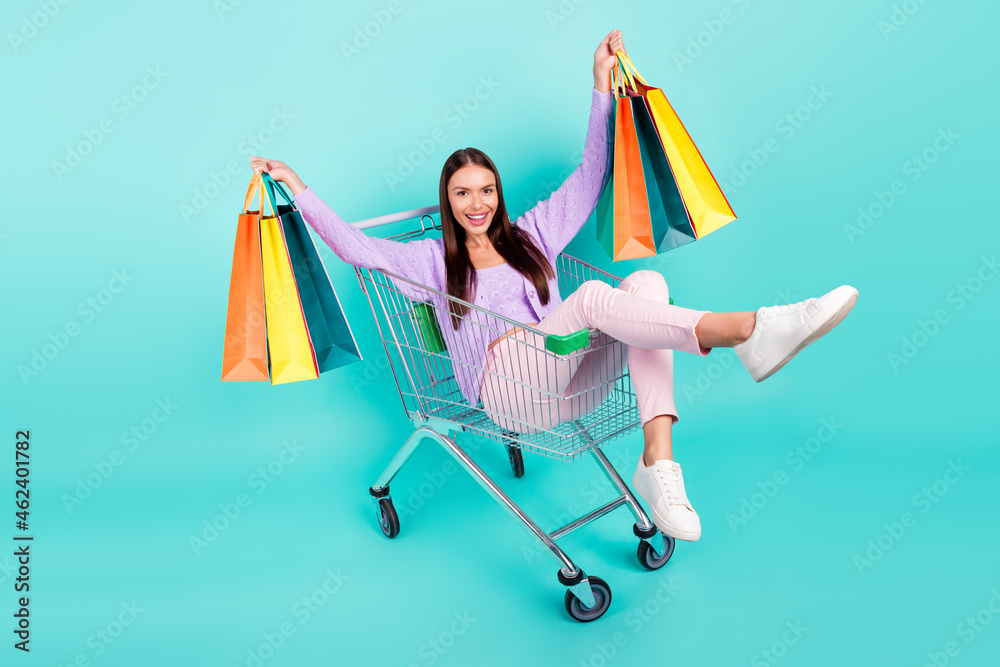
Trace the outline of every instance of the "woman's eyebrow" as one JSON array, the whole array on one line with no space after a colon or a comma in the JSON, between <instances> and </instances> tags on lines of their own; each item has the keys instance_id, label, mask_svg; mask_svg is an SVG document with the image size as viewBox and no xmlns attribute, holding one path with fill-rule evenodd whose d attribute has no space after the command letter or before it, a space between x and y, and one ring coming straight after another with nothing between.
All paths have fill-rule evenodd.
<instances>
[{"instance_id":1,"label":"woman's eyebrow","mask_svg":"<svg viewBox=\"0 0 1000 667\"><path fill-rule=\"evenodd\" d=\"M460 186L455 186L451 189L453 190L466 190L473 189L463 186L458 185ZM495 187L495 183L490 183L490 184L482 186L481 190L482 189L490 188Z\"/></svg>"}]
</instances>

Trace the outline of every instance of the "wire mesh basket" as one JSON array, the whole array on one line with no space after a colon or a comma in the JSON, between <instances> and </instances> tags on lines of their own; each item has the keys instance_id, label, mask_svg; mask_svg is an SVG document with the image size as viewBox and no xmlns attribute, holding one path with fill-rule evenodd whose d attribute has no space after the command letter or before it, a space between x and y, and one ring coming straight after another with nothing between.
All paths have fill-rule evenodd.
<instances>
[{"instance_id":1,"label":"wire mesh basket","mask_svg":"<svg viewBox=\"0 0 1000 667\"><path fill-rule=\"evenodd\" d=\"M369 300L407 418L436 418L504 444L516 443L521 449L565 460L574 459L596 445L602 445L640 426L635 394L627 368L627 349L622 343L597 331L584 330L565 336L554 336L396 274L355 266L356 275ZM569 375L571 369L582 369L570 391L558 395L534 386L521 388L531 394L532 414L515 414L485 407L481 398L473 406L463 394L458 377L464 373L472 385L490 386L489 376L503 377L503 369L485 367L486 343L506 338L506 357L538 365L533 374ZM561 297L566 298L588 280L599 280L617 287L620 278L563 253L555 263ZM448 335L452 317L451 304L463 304L467 310L456 318L466 335ZM560 422L571 404L576 404L575 418ZM586 365L588 357L604 359L604 363ZM520 336L507 335L513 328Z\"/></svg>"}]
</instances>

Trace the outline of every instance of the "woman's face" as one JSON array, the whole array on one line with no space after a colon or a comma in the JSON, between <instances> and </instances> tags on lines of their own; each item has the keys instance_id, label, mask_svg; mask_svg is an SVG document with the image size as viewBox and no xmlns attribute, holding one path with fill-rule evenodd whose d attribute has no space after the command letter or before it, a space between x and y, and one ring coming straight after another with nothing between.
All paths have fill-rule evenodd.
<instances>
[{"instance_id":1,"label":"woman's face","mask_svg":"<svg viewBox=\"0 0 1000 667\"><path fill-rule=\"evenodd\" d=\"M488 229L499 202L493 173L490 169L476 165L468 164L458 169L451 177L448 184L448 196L454 218L465 231L467 236L483 235Z\"/></svg>"}]
</instances>

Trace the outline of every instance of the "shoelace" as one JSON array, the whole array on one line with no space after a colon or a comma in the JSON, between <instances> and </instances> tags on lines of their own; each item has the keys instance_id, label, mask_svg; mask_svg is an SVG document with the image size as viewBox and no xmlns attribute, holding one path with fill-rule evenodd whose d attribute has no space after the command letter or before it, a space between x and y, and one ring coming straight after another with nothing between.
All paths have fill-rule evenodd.
<instances>
[{"instance_id":1,"label":"shoelace","mask_svg":"<svg viewBox=\"0 0 1000 667\"><path fill-rule=\"evenodd\" d=\"M803 301L790 304L774 306L770 307L771 312L778 314L783 314L802 307L804 303L807 307L811 302L815 302L814 298Z\"/></svg>"},{"instance_id":2,"label":"shoelace","mask_svg":"<svg viewBox=\"0 0 1000 667\"><path fill-rule=\"evenodd\" d=\"M654 469L658 478L665 483L662 487L667 497L668 504L673 505L687 505L689 504L684 487L680 468L672 466L668 467L658 466Z\"/></svg>"}]
</instances>

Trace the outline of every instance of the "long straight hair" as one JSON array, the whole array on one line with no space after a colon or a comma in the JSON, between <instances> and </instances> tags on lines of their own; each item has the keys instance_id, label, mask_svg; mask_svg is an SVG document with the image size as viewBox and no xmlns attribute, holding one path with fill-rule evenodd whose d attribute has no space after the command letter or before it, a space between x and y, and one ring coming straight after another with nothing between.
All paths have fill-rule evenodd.
<instances>
[{"instance_id":1,"label":"long straight hair","mask_svg":"<svg viewBox=\"0 0 1000 667\"><path fill-rule=\"evenodd\" d=\"M535 287L541 304L547 304L550 299L548 279L555 277L554 269L540 248L536 246L528 233L513 226L510 221L504 199L500 176L492 160L480 150L470 147L455 151L446 161L442 170L439 189L440 213L445 253L446 277L446 290L449 295L471 302L470 295L475 293L477 277L466 246L466 231L454 218L448 194L448 184L453 174L460 168L470 164L487 168L494 174L498 199L498 205L486 234L497 251L518 273L528 277ZM461 318L469 308L451 300L450 305L453 326L457 331Z\"/></svg>"}]
</instances>

